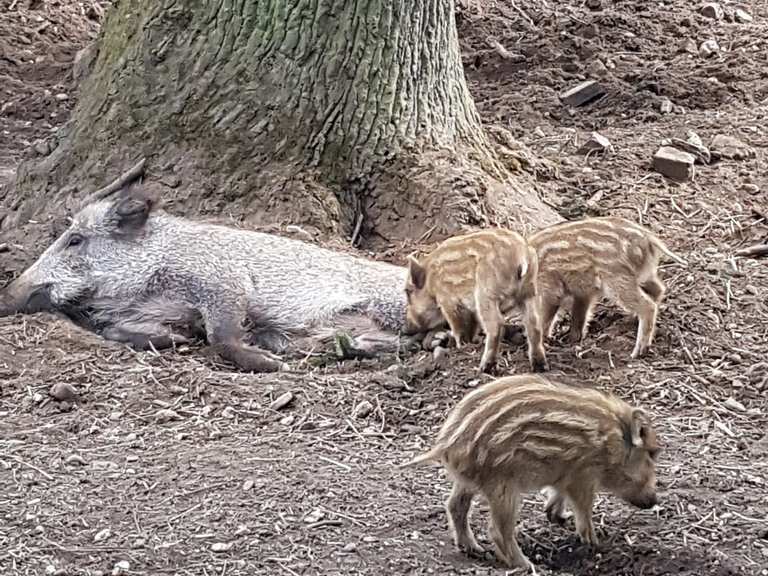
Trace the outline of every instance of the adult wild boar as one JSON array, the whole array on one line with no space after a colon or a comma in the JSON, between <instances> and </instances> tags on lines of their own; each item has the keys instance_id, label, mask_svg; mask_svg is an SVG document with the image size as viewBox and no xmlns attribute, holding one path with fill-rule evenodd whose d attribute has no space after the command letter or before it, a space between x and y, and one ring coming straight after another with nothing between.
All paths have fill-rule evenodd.
<instances>
[{"instance_id":1,"label":"adult wild boar","mask_svg":"<svg viewBox=\"0 0 768 576\"><path fill-rule=\"evenodd\" d=\"M86 204L74 217L69 228L30 267L0 293L0 316L41 311L59 312L111 340L128 343L137 349L164 348L204 336L220 355L245 371L275 371L286 367L276 354L289 353L331 338L336 330L346 330L353 338L353 346L368 353L396 350L405 316L405 268L364 259L279 236L188 220L165 213L136 186L124 188L110 197Z\"/></svg>"}]
</instances>

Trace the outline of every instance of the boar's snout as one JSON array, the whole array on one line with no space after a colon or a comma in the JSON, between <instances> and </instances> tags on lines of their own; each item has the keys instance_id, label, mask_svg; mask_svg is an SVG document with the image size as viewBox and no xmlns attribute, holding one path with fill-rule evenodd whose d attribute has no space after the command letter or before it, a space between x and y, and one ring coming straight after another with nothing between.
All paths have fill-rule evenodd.
<instances>
[{"instance_id":1,"label":"boar's snout","mask_svg":"<svg viewBox=\"0 0 768 576\"><path fill-rule=\"evenodd\" d=\"M0 293L0 317L12 315L19 313L26 313L30 314L51 309L50 284L42 284L29 289L16 283L12 283Z\"/></svg>"}]
</instances>

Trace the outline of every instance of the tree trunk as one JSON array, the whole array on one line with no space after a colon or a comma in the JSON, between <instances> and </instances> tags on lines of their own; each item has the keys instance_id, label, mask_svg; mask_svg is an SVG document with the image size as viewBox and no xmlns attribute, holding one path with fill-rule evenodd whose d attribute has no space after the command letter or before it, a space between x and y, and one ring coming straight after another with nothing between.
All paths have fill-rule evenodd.
<instances>
[{"instance_id":1,"label":"tree trunk","mask_svg":"<svg viewBox=\"0 0 768 576\"><path fill-rule=\"evenodd\" d=\"M19 169L16 222L29 217L41 206L39 194L64 202L112 179L141 156L148 157L148 186L157 190L181 212L243 215L249 224L291 223L314 227L324 233L352 235L370 241L418 238L437 240L468 226L503 224L524 227L530 222L555 221L556 216L541 203L522 173L512 178L483 130L463 75L452 0L122 0L110 11L97 44L92 70L81 86L78 107L50 157L37 164L26 163ZM50 189L67 184L59 193Z\"/></svg>"}]
</instances>

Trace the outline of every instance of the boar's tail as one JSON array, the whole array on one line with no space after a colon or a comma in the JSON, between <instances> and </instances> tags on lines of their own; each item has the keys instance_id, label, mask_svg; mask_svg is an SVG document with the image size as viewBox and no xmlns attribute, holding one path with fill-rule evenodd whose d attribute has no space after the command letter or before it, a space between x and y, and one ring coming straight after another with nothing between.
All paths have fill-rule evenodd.
<instances>
[{"instance_id":1,"label":"boar's tail","mask_svg":"<svg viewBox=\"0 0 768 576\"><path fill-rule=\"evenodd\" d=\"M675 261L684 266L688 265L687 261L670 250L662 240L654 235L651 235L650 240L653 247L657 249L663 254Z\"/></svg>"},{"instance_id":2,"label":"boar's tail","mask_svg":"<svg viewBox=\"0 0 768 576\"><path fill-rule=\"evenodd\" d=\"M428 462L435 464L440 463L443 453L442 447L435 447L429 451L418 456L413 459L399 465L398 468L404 468L419 465Z\"/></svg>"}]
</instances>

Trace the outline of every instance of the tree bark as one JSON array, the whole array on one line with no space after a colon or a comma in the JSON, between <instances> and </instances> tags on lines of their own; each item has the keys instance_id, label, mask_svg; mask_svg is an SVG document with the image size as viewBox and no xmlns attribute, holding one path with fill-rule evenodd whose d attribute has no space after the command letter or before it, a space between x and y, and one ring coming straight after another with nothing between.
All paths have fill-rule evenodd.
<instances>
[{"instance_id":1,"label":"tree bark","mask_svg":"<svg viewBox=\"0 0 768 576\"><path fill-rule=\"evenodd\" d=\"M110 10L97 45L92 70L82 85L78 105L54 152L42 162L22 164L17 180L17 221L35 214L40 194L65 202L105 183L146 155L149 186L156 188L181 211L206 214L229 212L257 225L276 222L315 226L319 231L391 242L404 238L440 239L465 227L494 224L517 225L555 221L557 217L541 202L524 175L511 176L484 132L463 75L452 0L122 0Z\"/></svg>"}]
</instances>

